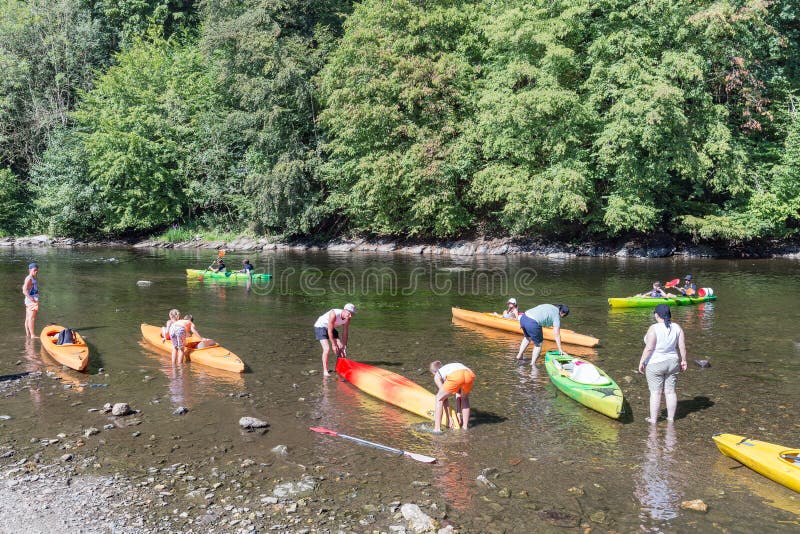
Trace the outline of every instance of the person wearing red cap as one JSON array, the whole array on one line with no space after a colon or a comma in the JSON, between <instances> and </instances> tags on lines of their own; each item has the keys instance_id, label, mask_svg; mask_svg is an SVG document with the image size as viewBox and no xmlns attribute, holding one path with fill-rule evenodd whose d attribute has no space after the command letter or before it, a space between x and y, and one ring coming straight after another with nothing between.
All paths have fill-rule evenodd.
<instances>
[{"instance_id":1,"label":"person wearing red cap","mask_svg":"<svg viewBox=\"0 0 800 534\"><path fill-rule=\"evenodd\" d=\"M330 376L328 369L328 357L332 346L337 358L346 356L346 350L349 328L349 324L352 317L356 312L355 304L349 303L342 309L332 309L320 316L314 324L315 339L321 343L322 347L322 354L323 376ZM338 331L336 329L337 326L343 326L342 338L340 340Z\"/></svg>"},{"instance_id":2,"label":"person wearing red cap","mask_svg":"<svg viewBox=\"0 0 800 534\"><path fill-rule=\"evenodd\" d=\"M39 307L39 297L38 282L37 278L38 274L38 266L35 262L28 265L29 272L24 281L22 287L22 292L24 296L24 303L26 307L25 329L26 333L26 337L35 338L35 320Z\"/></svg>"}]
</instances>

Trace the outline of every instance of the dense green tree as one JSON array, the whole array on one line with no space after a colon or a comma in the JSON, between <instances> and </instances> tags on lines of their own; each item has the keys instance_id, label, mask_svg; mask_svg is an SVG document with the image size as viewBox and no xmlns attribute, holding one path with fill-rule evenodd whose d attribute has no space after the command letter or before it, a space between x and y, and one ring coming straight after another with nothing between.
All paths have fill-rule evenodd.
<instances>
[{"instance_id":1,"label":"dense green tree","mask_svg":"<svg viewBox=\"0 0 800 534\"><path fill-rule=\"evenodd\" d=\"M515 1L496 2L482 20L481 27L487 41L483 64L484 79L476 93L478 111L473 135L481 148L481 169L476 172L470 188L478 210L489 210L486 216L498 221L502 230L514 234L527 232L552 233L568 224L584 221L593 199L593 179L590 156L591 139L598 116L581 93L581 83L584 78L581 49L588 37L587 22L591 13L590 2L562 1L521 2Z\"/></svg>"},{"instance_id":2,"label":"dense green tree","mask_svg":"<svg viewBox=\"0 0 800 534\"><path fill-rule=\"evenodd\" d=\"M208 0L202 5L205 18L202 44L216 65L219 85L229 109L224 123L219 125L230 143L233 165L231 172L242 176L249 201L244 204L249 221L259 227L288 234L309 233L320 225L324 217L322 202L324 195L319 176L321 135L316 124L318 109L313 78L322 67L350 4L349 0L326 0L322 1L288 0L281 2L270 0Z\"/></svg>"},{"instance_id":3,"label":"dense green tree","mask_svg":"<svg viewBox=\"0 0 800 534\"><path fill-rule=\"evenodd\" d=\"M474 65L479 57L479 41L475 32L480 2L460 0L431 2L415 0L369 0L357 5L346 25L345 34L320 76L320 83L326 106L321 118L330 136L325 173L326 186L331 190L327 203L335 213L345 215L351 229L377 234L450 236L469 228L472 220L464 200L464 191L474 170L475 150L465 132L475 110L469 94L477 76Z\"/></svg>"},{"instance_id":4,"label":"dense green tree","mask_svg":"<svg viewBox=\"0 0 800 534\"><path fill-rule=\"evenodd\" d=\"M207 170L214 164L204 165L204 158L214 140L207 129L216 122L217 99L211 78L199 49L175 39L166 40L152 33L147 40L137 40L116 58L116 64L96 80L96 87L84 96L74 115L86 157L89 177L108 211L104 217L105 231L115 233L149 231L180 220L187 215L199 215L208 200L201 185Z\"/></svg>"},{"instance_id":5,"label":"dense green tree","mask_svg":"<svg viewBox=\"0 0 800 534\"><path fill-rule=\"evenodd\" d=\"M0 168L0 235L13 234L18 228L23 210L23 196L20 182L10 169L6 169Z\"/></svg>"},{"instance_id":6,"label":"dense green tree","mask_svg":"<svg viewBox=\"0 0 800 534\"><path fill-rule=\"evenodd\" d=\"M54 132L50 142L40 161L32 168L30 186L33 198L30 217L31 230L54 235L76 237L89 237L98 235L106 225L105 217L110 210L98 186L88 175L88 158L76 131L64 128Z\"/></svg>"},{"instance_id":7,"label":"dense green tree","mask_svg":"<svg viewBox=\"0 0 800 534\"><path fill-rule=\"evenodd\" d=\"M22 179L47 145L51 131L67 124L76 100L77 91L90 89L94 69L103 66L108 58L107 42L100 25L82 0L0 0L0 165L9 166Z\"/></svg>"}]
</instances>

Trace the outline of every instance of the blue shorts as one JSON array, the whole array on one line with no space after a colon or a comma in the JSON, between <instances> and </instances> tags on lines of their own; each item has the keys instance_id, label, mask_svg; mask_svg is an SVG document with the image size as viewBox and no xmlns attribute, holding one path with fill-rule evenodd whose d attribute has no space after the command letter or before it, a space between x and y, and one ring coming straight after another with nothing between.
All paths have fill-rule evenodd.
<instances>
[{"instance_id":1,"label":"blue shorts","mask_svg":"<svg viewBox=\"0 0 800 534\"><path fill-rule=\"evenodd\" d=\"M328 329L325 327L315 327L314 330L315 335L315 339L319 341L326 340L328 339ZM338 331L334 328L333 333L334 340L339 338Z\"/></svg>"},{"instance_id":2,"label":"blue shorts","mask_svg":"<svg viewBox=\"0 0 800 534\"><path fill-rule=\"evenodd\" d=\"M524 336L532 340L535 345L540 346L543 341L543 334L541 325L538 322L523 314L520 320L520 325L523 331Z\"/></svg>"}]
</instances>

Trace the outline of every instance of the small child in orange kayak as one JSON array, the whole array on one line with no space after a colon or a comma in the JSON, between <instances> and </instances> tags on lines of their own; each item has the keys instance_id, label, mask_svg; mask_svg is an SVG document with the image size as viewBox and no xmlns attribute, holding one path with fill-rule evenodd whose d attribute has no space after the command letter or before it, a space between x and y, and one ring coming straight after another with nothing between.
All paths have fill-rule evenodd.
<instances>
[{"instance_id":1,"label":"small child in orange kayak","mask_svg":"<svg viewBox=\"0 0 800 534\"><path fill-rule=\"evenodd\" d=\"M451 420L447 407L449 395L456 394L455 410L461 427L467 429L469 424L470 408L469 396L475 380L475 373L461 363L452 363L444 365L438 360L430 364L430 371L434 376L434 380L439 390L435 396L434 419L434 432L440 432L442 413L446 413L446 421L450 428L455 428L455 422Z\"/></svg>"},{"instance_id":2,"label":"small child in orange kayak","mask_svg":"<svg viewBox=\"0 0 800 534\"><path fill-rule=\"evenodd\" d=\"M202 338L196 329L193 320L192 314L186 314L181 320L177 320L170 326L169 335L172 342L172 364L185 362L185 351L186 339L190 333L200 338Z\"/></svg>"},{"instance_id":3,"label":"small child in orange kayak","mask_svg":"<svg viewBox=\"0 0 800 534\"><path fill-rule=\"evenodd\" d=\"M171 327L176 321L180 319L180 313L178 309L170 309L168 316L169 318L165 325L161 330L161 334L162 338L166 340L170 340L170 336L169 332Z\"/></svg>"}]
</instances>

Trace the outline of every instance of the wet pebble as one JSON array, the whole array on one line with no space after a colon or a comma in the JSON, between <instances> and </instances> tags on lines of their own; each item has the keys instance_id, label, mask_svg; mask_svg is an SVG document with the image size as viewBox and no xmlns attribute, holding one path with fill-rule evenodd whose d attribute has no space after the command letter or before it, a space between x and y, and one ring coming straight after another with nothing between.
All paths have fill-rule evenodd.
<instances>
[{"instance_id":1,"label":"wet pebble","mask_svg":"<svg viewBox=\"0 0 800 534\"><path fill-rule=\"evenodd\" d=\"M110 430L114 428L115 428L113 424L107 424L103 426L104 431L105 430Z\"/></svg>"},{"instance_id":2,"label":"wet pebble","mask_svg":"<svg viewBox=\"0 0 800 534\"><path fill-rule=\"evenodd\" d=\"M112 407L111 412L113 416L123 416L127 415L131 413L131 409L128 403L115 403Z\"/></svg>"},{"instance_id":3,"label":"wet pebble","mask_svg":"<svg viewBox=\"0 0 800 534\"><path fill-rule=\"evenodd\" d=\"M172 412L172 415L184 415L189 412L189 409L183 406L180 406Z\"/></svg>"},{"instance_id":4,"label":"wet pebble","mask_svg":"<svg viewBox=\"0 0 800 534\"><path fill-rule=\"evenodd\" d=\"M576 527L579 523L579 517L572 513L564 511L554 510L544 510L539 512L539 518L555 526L564 527Z\"/></svg>"},{"instance_id":5,"label":"wet pebble","mask_svg":"<svg viewBox=\"0 0 800 534\"><path fill-rule=\"evenodd\" d=\"M692 510L704 513L708 511L708 506L700 499L694 499L681 502L680 507L687 510Z\"/></svg>"},{"instance_id":6,"label":"wet pebble","mask_svg":"<svg viewBox=\"0 0 800 534\"><path fill-rule=\"evenodd\" d=\"M287 456L288 452L288 447L285 445L278 445L271 449L272 453L278 456Z\"/></svg>"},{"instance_id":7,"label":"wet pebble","mask_svg":"<svg viewBox=\"0 0 800 534\"><path fill-rule=\"evenodd\" d=\"M476 481L481 484L489 488L493 489L497 487L494 483L489 480L488 479L485 475L481 474L476 477Z\"/></svg>"},{"instance_id":8,"label":"wet pebble","mask_svg":"<svg viewBox=\"0 0 800 534\"><path fill-rule=\"evenodd\" d=\"M569 494L573 496L581 496L585 495L585 493L583 489L576 487L572 487L566 492Z\"/></svg>"},{"instance_id":9,"label":"wet pebble","mask_svg":"<svg viewBox=\"0 0 800 534\"><path fill-rule=\"evenodd\" d=\"M239 426L245 429L265 428L269 426L268 422L252 417L242 417L239 421Z\"/></svg>"},{"instance_id":10,"label":"wet pebble","mask_svg":"<svg viewBox=\"0 0 800 534\"><path fill-rule=\"evenodd\" d=\"M94 435L99 434L100 431L97 428L91 427L84 431L84 435L85 437L89 437Z\"/></svg>"},{"instance_id":11,"label":"wet pebble","mask_svg":"<svg viewBox=\"0 0 800 534\"><path fill-rule=\"evenodd\" d=\"M400 511L403 517L408 523L409 527L412 532L421 533L428 532L435 529L435 525L433 519L421 510L418 505L411 503L402 504Z\"/></svg>"}]
</instances>

